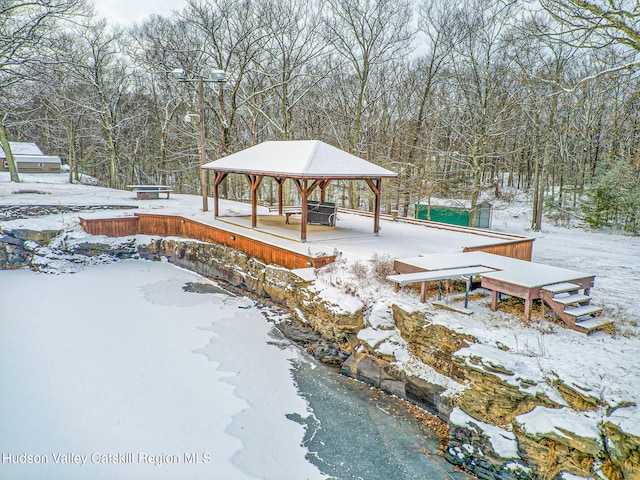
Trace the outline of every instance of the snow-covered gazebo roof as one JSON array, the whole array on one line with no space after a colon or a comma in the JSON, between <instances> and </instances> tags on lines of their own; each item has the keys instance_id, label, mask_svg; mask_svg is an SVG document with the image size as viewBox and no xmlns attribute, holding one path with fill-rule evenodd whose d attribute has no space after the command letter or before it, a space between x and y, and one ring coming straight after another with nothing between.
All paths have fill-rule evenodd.
<instances>
[{"instance_id":1,"label":"snow-covered gazebo roof","mask_svg":"<svg viewBox=\"0 0 640 480\"><path fill-rule=\"evenodd\" d=\"M255 174L274 177L283 176L289 178L336 179L354 179L396 177L395 173L349 153L318 140L303 140L299 141L268 141L249 148L204 165L205 169L235 173Z\"/></svg>"},{"instance_id":2,"label":"snow-covered gazebo roof","mask_svg":"<svg viewBox=\"0 0 640 480\"><path fill-rule=\"evenodd\" d=\"M324 198L324 191L331 180L364 180L375 194L374 233L378 234L379 226L380 204L382 178L396 177L397 174L342 150L317 140L302 140L300 141L268 141L206 164L201 167L214 172L214 215L218 217L218 187L229 173L244 174L248 180L252 195L252 227L257 227L257 190L264 177L273 177L278 184L279 196L279 213L282 214L282 184L287 179L292 179L300 194L302 201L301 240L306 241L307 203L309 196L318 186L321 190L321 202Z\"/></svg>"}]
</instances>

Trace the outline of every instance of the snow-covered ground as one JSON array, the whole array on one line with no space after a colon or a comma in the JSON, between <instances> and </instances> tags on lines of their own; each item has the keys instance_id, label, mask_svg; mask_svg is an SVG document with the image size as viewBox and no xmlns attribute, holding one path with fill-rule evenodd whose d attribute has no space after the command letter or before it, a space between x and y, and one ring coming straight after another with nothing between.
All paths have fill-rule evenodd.
<instances>
[{"instance_id":1,"label":"snow-covered ground","mask_svg":"<svg viewBox=\"0 0 640 480\"><path fill-rule=\"evenodd\" d=\"M457 353L462 359L480 355L488 362L501 365L515 373L508 378L534 381L530 391L543 391L562 404L562 400L550 385L556 378L614 407L622 402L640 404L640 365L637 360L640 349L640 303L637 292L640 281L640 238L610 233L593 232L579 228L568 228L546 224L541 232L529 232L528 204L521 198L507 204L495 203L493 227L500 231L535 236L533 260L556 266L595 274L594 303L605 307L605 315L616 320L616 334L597 332L589 336L565 329L558 325L541 319L525 322L517 315L504 312L490 312L487 298L473 299L470 305L475 314L467 316L420 306L414 292L395 293L392 287L373 280L373 256L408 257L420 254L455 250L459 244L447 235L435 238L421 227L383 221L381 236L345 238L308 243L305 248L335 249L344 253L340 261L319 271L316 289L326 288L335 298L337 290L347 297L356 297L367 305L367 329L360 333L360 338L383 353L394 354L402 368L436 383L442 382L453 394L463 388L420 364L408 352L405 344L389 318L391 303L401 303L407 308L426 308L433 321L477 337L481 342ZM11 184L0 174L0 204L127 204L139 210L178 214L206 221L212 216L201 212L201 200L198 196L172 195L170 200L136 201L132 193L82 185L65 185L66 177L23 175L23 184ZM84 236L77 223L77 214L63 214L40 219L29 219L0 223L0 227L66 228L79 238ZM618 423L627 431L640 435L640 413L636 406L616 409L609 419ZM370 219L342 214L339 222L351 223L354 229L371 229ZM229 214L249 212L249 205L223 201L222 210ZM10 193L14 191L34 189L51 193ZM605 409L591 419L595 423L600 422ZM124 210L109 214L126 215L132 212Z\"/></svg>"},{"instance_id":2,"label":"snow-covered ground","mask_svg":"<svg viewBox=\"0 0 640 480\"><path fill-rule=\"evenodd\" d=\"M298 394L292 377L290 359L300 356L297 350L270 336L271 327L256 308L250 307L244 299L221 294L201 294L182 291L187 282L208 282L200 276L168 264L128 260L118 264L94 266L71 275L44 275L26 271L0 271L0 432L0 479L153 478L288 479L326 478L305 459L304 426L285 417L292 414L308 415L307 404Z\"/></svg>"}]
</instances>

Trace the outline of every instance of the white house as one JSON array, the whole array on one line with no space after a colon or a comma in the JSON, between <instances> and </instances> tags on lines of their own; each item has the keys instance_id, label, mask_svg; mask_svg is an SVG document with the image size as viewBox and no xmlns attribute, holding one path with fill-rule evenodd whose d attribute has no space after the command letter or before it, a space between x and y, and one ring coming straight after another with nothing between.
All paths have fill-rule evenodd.
<instances>
[{"instance_id":1,"label":"white house","mask_svg":"<svg viewBox=\"0 0 640 480\"><path fill-rule=\"evenodd\" d=\"M61 169L61 159L57 156L48 156L43 153L35 143L23 142L10 142L11 150L16 161L17 166L19 173L59 173ZM0 147L0 171L8 171L8 164L5 153L1 145Z\"/></svg>"}]
</instances>

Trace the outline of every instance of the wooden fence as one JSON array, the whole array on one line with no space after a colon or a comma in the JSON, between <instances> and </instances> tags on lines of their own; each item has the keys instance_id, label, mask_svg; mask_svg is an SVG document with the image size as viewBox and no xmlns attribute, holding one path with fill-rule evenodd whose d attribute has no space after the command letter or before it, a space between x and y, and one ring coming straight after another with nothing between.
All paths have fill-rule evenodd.
<instances>
[{"instance_id":1,"label":"wooden fence","mask_svg":"<svg viewBox=\"0 0 640 480\"><path fill-rule=\"evenodd\" d=\"M318 268L331 263L335 260L335 256L328 256L314 257L290 250L286 248L245 236L187 218L179 216L148 214L139 213L132 217L101 219L80 219L82 228L89 234L114 237L141 234L154 235L164 237L171 236L194 239L206 242L219 244L231 247L241 251L268 264L275 264L291 269L311 267Z\"/></svg>"}]
</instances>

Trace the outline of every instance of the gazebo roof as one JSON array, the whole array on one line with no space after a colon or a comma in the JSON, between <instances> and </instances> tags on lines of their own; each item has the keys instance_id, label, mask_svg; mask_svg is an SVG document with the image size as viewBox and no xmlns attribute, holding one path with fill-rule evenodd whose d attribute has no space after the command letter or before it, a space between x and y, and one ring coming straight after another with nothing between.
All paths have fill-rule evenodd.
<instances>
[{"instance_id":1,"label":"gazebo roof","mask_svg":"<svg viewBox=\"0 0 640 480\"><path fill-rule=\"evenodd\" d=\"M279 176L292 178L329 179L349 179L395 177L397 174L342 150L317 140L304 140L300 141L267 141L209 163L205 164L202 168L223 172L261 175L274 177Z\"/></svg>"}]
</instances>

